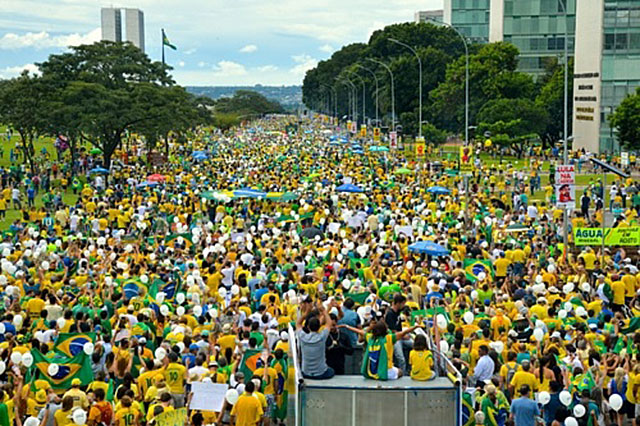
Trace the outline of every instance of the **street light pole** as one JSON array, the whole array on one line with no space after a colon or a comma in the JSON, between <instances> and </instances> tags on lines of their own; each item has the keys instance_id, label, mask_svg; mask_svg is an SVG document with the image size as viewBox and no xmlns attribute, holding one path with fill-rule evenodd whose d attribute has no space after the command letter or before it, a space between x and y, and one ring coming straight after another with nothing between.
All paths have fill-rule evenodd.
<instances>
[{"instance_id":1,"label":"street light pole","mask_svg":"<svg viewBox=\"0 0 640 426\"><path fill-rule=\"evenodd\" d=\"M564 14L565 21L564 42L564 117L563 140L563 161L564 165L568 165L568 22L568 13L565 0L558 0L558 4L562 7ZM563 237L564 257L566 261L568 249L568 210L565 206L563 213ZM604 210L603 208L603 224L604 222Z\"/></svg>"},{"instance_id":2,"label":"street light pole","mask_svg":"<svg viewBox=\"0 0 640 426\"><path fill-rule=\"evenodd\" d=\"M419 67L419 121L418 125L419 129L419 137L422 138L422 62L418 53L414 48L398 40L393 38L387 39L392 42L407 48L415 55L418 61Z\"/></svg>"},{"instance_id":3,"label":"street light pole","mask_svg":"<svg viewBox=\"0 0 640 426\"><path fill-rule=\"evenodd\" d=\"M365 109L366 111L366 88L365 83L363 78L355 72L348 69L346 71L351 74L358 78L361 81L362 85L362 116L363 124L366 124Z\"/></svg>"},{"instance_id":4,"label":"street light pole","mask_svg":"<svg viewBox=\"0 0 640 426\"><path fill-rule=\"evenodd\" d=\"M465 51L465 140L464 145L469 146L469 52L466 37L456 28L450 24L437 22L432 18L427 18L438 25L444 25L452 29L461 39L463 43ZM468 208L468 196L469 176L465 175L464 177L465 197L464 219L466 225L467 222Z\"/></svg>"},{"instance_id":5,"label":"street light pole","mask_svg":"<svg viewBox=\"0 0 640 426\"><path fill-rule=\"evenodd\" d=\"M351 87L353 91L352 103L354 104L352 106L353 110L353 118L357 126L358 121L357 104L357 86L346 76L344 76L344 77Z\"/></svg>"},{"instance_id":6,"label":"street light pole","mask_svg":"<svg viewBox=\"0 0 640 426\"><path fill-rule=\"evenodd\" d=\"M395 100L394 81L394 77L393 73L391 69L388 65L383 62L372 58L365 58L368 60L381 66L387 70L390 75L391 85L391 102L392 128L391 126L392 131L395 131Z\"/></svg>"},{"instance_id":7,"label":"street light pole","mask_svg":"<svg viewBox=\"0 0 640 426\"><path fill-rule=\"evenodd\" d=\"M341 83L347 87L347 99L348 103L347 108L347 116L350 116L352 120L353 107L352 98L353 95L352 92L352 88L351 88L346 80L338 79L336 80Z\"/></svg>"},{"instance_id":8,"label":"street light pole","mask_svg":"<svg viewBox=\"0 0 640 426\"><path fill-rule=\"evenodd\" d=\"M376 104L375 108L376 122L376 126L379 126L379 117L378 112L379 114L378 101L378 79L375 73L371 70L359 64L356 64L356 67L364 70L370 73L374 78L376 88L375 91L375 100Z\"/></svg>"}]
</instances>

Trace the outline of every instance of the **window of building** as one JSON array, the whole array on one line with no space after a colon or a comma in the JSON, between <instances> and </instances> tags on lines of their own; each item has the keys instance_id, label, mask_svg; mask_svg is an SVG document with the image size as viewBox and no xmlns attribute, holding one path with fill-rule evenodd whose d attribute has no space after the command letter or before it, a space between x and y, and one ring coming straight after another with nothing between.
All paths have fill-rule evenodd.
<instances>
[{"instance_id":1,"label":"window of building","mask_svg":"<svg viewBox=\"0 0 640 426\"><path fill-rule=\"evenodd\" d=\"M610 51L614 50L615 38L615 34L605 34L604 43L604 50L606 51Z\"/></svg>"}]
</instances>

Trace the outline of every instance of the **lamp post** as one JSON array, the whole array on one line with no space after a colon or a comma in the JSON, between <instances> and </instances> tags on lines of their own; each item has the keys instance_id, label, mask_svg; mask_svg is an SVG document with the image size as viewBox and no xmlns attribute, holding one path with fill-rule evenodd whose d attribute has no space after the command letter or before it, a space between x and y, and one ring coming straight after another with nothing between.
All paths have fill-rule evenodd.
<instances>
[{"instance_id":1,"label":"lamp post","mask_svg":"<svg viewBox=\"0 0 640 426\"><path fill-rule=\"evenodd\" d=\"M366 107L366 88L365 83L363 78L355 72L348 69L346 71L356 77L361 81L362 85L362 121L365 125L366 123L365 113Z\"/></svg>"},{"instance_id":2,"label":"lamp post","mask_svg":"<svg viewBox=\"0 0 640 426\"><path fill-rule=\"evenodd\" d=\"M359 64L354 65L358 68L362 69L370 73L374 78L376 88L375 91L376 104L375 108L376 122L376 126L379 126L379 117L378 112L379 114L378 101L378 79L375 73L371 70Z\"/></svg>"},{"instance_id":3,"label":"lamp post","mask_svg":"<svg viewBox=\"0 0 640 426\"><path fill-rule=\"evenodd\" d=\"M340 83L341 83L347 87L347 98L348 102L347 115L351 117L352 120L353 118L353 104L352 99L353 95L351 86L349 84L346 80L338 79L336 80Z\"/></svg>"},{"instance_id":4,"label":"lamp post","mask_svg":"<svg viewBox=\"0 0 640 426\"><path fill-rule=\"evenodd\" d=\"M419 120L418 118L419 126L419 137L422 138L422 62L418 53L414 48L405 43L393 38L387 39L392 42L407 48L415 55L418 61L419 67Z\"/></svg>"},{"instance_id":5,"label":"lamp post","mask_svg":"<svg viewBox=\"0 0 640 426\"><path fill-rule=\"evenodd\" d=\"M333 95L329 97L332 98L333 102L333 108L330 107L328 108L329 112L332 108L333 110L333 114L336 118L337 116L337 96L336 89L333 87L329 85L320 82L320 86L329 89L331 95Z\"/></svg>"},{"instance_id":6,"label":"lamp post","mask_svg":"<svg viewBox=\"0 0 640 426\"><path fill-rule=\"evenodd\" d=\"M463 43L465 51L465 140L464 145L468 147L469 141L469 53L467 41L464 35L456 28L450 24L437 22L432 18L427 18L427 19L440 25L444 25L452 29L461 39ZM465 198L464 221L467 222L468 196L468 186L469 176L464 175Z\"/></svg>"},{"instance_id":7,"label":"lamp post","mask_svg":"<svg viewBox=\"0 0 640 426\"><path fill-rule=\"evenodd\" d=\"M391 111L392 119L392 131L396 131L395 126L395 101L394 76L392 71L388 65L381 61L371 58L365 58L368 60L381 66L387 70L390 75L391 85L391 107L392 113Z\"/></svg>"},{"instance_id":8,"label":"lamp post","mask_svg":"<svg viewBox=\"0 0 640 426\"><path fill-rule=\"evenodd\" d=\"M568 14L565 0L558 0L558 4L562 7L564 15L565 24L564 39L564 117L563 140L563 161L564 165L568 165ZM565 206L563 210L563 237L564 257L566 260L568 248L568 210ZM604 222L604 210L603 208L603 224Z\"/></svg>"}]
</instances>

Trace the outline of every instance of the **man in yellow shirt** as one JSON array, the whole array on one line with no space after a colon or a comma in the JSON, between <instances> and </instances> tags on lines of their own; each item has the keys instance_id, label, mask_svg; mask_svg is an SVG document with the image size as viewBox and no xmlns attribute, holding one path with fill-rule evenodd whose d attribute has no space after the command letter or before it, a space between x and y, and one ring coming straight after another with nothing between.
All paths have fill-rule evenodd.
<instances>
[{"instance_id":1,"label":"man in yellow shirt","mask_svg":"<svg viewBox=\"0 0 640 426\"><path fill-rule=\"evenodd\" d=\"M613 281L611 287L613 294L612 312L622 312L625 302L626 288L624 283L620 280L618 274L611 278Z\"/></svg>"},{"instance_id":2,"label":"man in yellow shirt","mask_svg":"<svg viewBox=\"0 0 640 426\"><path fill-rule=\"evenodd\" d=\"M255 386L253 382L249 381L245 387L245 393L239 397L231 412L231 423L237 426L256 426L260 421L263 414L263 410L260 401L252 395L255 390Z\"/></svg>"},{"instance_id":3,"label":"man in yellow shirt","mask_svg":"<svg viewBox=\"0 0 640 426\"><path fill-rule=\"evenodd\" d=\"M72 388L64 394L63 398L69 396L73 399L73 404L74 408L81 408L85 410L89 409L89 404L86 393L80 389L81 383L80 379L74 378L71 383Z\"/></svg>"},{"instance_id":4,"label":"man in yellow shirt","mask_svg":"<svg viewBox=\"0 0 640 426\"><path fill-rule=\"evenodd\" d=\"M138 426L140 423L140 412L136 408L132 407L132 399L128 396L124 396L121 401L122 408L116 411L115 416L115 426Z\"/></svg>"},{"instance_id":5,"label":"man in yellow shirt","mask_svg":"<svg viewBox=\"0 0 640 426\"><path fill-rule=\"evenodd\" d=\"M185 397L184 399L185 388L184 388L187 377L187 371L186 367L178 362L178 355L174 352L169 353L169 359L170 363L165 367L164 376L169 389L174 399L176 408L184 407Z\"/></svg>"},{"instance_id":6,"label":"man in yellow shirt","mask_svg":"<svg viewBox=\"0 0 640 426\"><path fill-rule=\"evenodd\" d=\"M520 390L523 385L529 385L530 389L536 392L538 387L538 381L534 374L530 372L531 365L527 359L522 362L522 370L515 373L510 383L510 389L515 398L520 397Z\"/></svg>"}]
</instances>

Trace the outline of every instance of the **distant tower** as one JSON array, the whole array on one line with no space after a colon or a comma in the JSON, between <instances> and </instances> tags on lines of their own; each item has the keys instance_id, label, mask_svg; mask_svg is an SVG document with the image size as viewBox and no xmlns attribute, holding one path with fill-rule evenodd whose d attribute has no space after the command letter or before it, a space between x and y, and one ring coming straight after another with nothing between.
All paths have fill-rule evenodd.
<instances>
[{"instance_id":1,"label":"distant tower","mask_svg":"<svg viewBox=\"0 0 640 426\"><path fill-rule=\"evenodd\" d=\"M115 42L122 42L121 14L120 9L112 8L101 8L101 39L103 40Z\"/></svg>"},{"instance_id":2,"label":"distant tower","mask_svg":"<svg viewBox=\"0 0 640 426\"><path fill-rule=\"evenodd\" d=\"M138 9L127 8L125 11L126 40L130 42L139 48L144 52L145 48L144 21L144 15L142 11Z\"/></svg>"}]
</instances>

